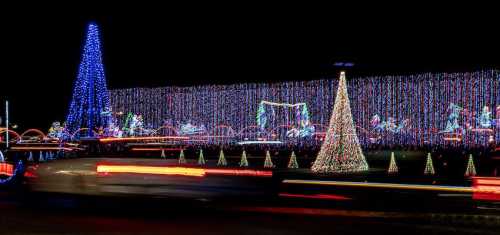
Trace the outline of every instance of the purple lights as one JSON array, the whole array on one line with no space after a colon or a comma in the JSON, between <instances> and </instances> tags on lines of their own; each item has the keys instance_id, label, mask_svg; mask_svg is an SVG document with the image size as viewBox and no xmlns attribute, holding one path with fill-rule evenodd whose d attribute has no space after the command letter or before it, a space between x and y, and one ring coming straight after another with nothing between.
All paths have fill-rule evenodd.
<instances>
[{"instance_id":1,"label":"purple lights","mask_svg":"<svg viewBox=\"0 0 500 235\"><path fill-rule=\"evenodd\" d=\"M112 109L115 113L128 113L143 114L145 129L157 129L163 126L168 126L155 133L161 135L180 135L181 126L192 125L205 132L196 134L212 144L228 144L244 140L277 140L287 143L320 145L331 114L337 85L337 79L325 80L303 81L276 83L249 83L229 85L211 85L187 87L136 88L111 90L110 94ZM420 146L427 145L480 145L485 146L492 142L500 142L498 117L500 113L500 72L495 70L469 73L457 73L421 74L405 76L387 76L350 79L347 73L347 83L353 117L361 145L372 144L391 145L395 144ZM314 134L304 138L290 138L286 133L293 127L296 113L293 109L275 106L266 108L268 124L263 131L257 124L256 117L259 111L259 104L263 101L292 104L305 103L309 114L308 120L314 127ZM449 108L452 103L462 109L454 116ZM122 124L125 115L117 115L118 126ZM448 122L454 123L456 128L450 129Z\"/></svg>"}]
</instances>

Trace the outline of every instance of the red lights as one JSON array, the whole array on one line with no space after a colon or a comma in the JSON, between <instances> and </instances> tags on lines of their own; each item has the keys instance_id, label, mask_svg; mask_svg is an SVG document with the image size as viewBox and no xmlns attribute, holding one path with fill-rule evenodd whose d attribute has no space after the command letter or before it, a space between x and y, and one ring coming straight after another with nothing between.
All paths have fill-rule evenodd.
<instances>
[{"instance_id":1,"label":"red lights","mask_svg":"<svg viewBox=\"0 0 500 235\"><path fill-rule=\"evenodd\" d=\"M473 177L472 181L473 183L473 199L475 200L496 201L500 201L500 178L496 177Z\"/></svg>"},{"instance_id":2,"label":"red lights","mask_svg":"<svg viewBox=\"0 0 500 235\"><path fill-rule=\"evenodd\" d=\"M0 175L12 176L14 172L14 166L12 164L6 163L0 163Z\"/></svg>"}]
</instances>

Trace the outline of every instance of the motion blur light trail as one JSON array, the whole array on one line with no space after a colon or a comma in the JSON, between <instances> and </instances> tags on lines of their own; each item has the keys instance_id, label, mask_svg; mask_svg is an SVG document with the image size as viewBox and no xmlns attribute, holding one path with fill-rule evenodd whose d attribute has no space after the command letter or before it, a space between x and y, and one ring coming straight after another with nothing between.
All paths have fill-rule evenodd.
<instances>
[{"instance_id":1,"label":"motion blur light trail","mask_svg":"<svg viewBox=\"0 0 500 235\"><path fill-rule=\"evenodd\" d=\"M473 180L473 188L474 192L473 195L473 199L478 200L496 201L500 201L500 178L490 177L474 177Z\"/></svg>"},{"instance_id":2,"label":"motion blur light trail","mask_svg":"<svg viewBox=\"0 0 500 235\"><path fill-rule=\"evenodd\" d=\"M242 176L265 177L272 177L272 171L250 170L228 169L206 169L200 168L178 167L154 166L126 165L118 165L98 164L97 167L97 173L122 173L145 174L170 175L190 176L197 177L202 177L208 175L223 175Z\"/></svg>"},{"instance_id":3,"label":"motion blur light trail","mask_svg":"<svg viewBox=\"0 0 500 235\"><path fill-rule=\"evenodd\" d=\"M313 199L335 200L352 200L351 198L339 195L327 194L309 194L311 195L305 194L300 194L284 193L280 193L279 196L281 197L294 198Z\"/></svg>"},{"instance_id":4,"label":"motion blur light trail","mask_svg":"<svg viewBox=\"0 0 500 235\"><path fill-rule=\"evenodd\" d=\"M97 173L124 173L147 174L170 175L193 176L200 177L205 176L205 171L202 169L191 168L179 167L162 167L148 166L126 165L97 165Z\"/></svg>"},{"instance_id":5,"label":"motion blur light trail","mask_svg":"<svg viewBox=\"0 0 500 235\"><path fill-rule=\"evenodd\" d=\"M306 184L315 185L336 186L359 187L377 188L400 189L416 190L435 191L446 191L457 192L472 193L473 191L472 187L449 186L433 185L428 185L406 184L384 183L357 182L339 181L329 181L307 180L284 180L283 183L288 184Z\"/></svg>"}]
</instances>

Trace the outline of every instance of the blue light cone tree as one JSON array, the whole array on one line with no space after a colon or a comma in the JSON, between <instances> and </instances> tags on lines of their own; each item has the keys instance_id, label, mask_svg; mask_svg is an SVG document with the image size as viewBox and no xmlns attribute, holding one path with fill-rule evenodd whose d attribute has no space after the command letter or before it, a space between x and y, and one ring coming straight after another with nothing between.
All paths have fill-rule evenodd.
<instances>
[{"instance_id":1,"label":"blue light cone tree","mask_svg":"<svg viewBox=\"0 0 500 235\"><path fill-rule=\"evenodd\" d=\"M101 47L100 43L98 25L91 23L88 27L86 39L80 64L77 78L74 86L72 99L66 121L66 128L69 133L73 133L81 128L88 128L88 131L78 134L85 136L93 136L93 130L100 127L105 128L109 126L110 119L110 115L103 115L103 113L109 113L111 109L109 94L107 88L102 60Z\"/></svg>"}]
</instances>

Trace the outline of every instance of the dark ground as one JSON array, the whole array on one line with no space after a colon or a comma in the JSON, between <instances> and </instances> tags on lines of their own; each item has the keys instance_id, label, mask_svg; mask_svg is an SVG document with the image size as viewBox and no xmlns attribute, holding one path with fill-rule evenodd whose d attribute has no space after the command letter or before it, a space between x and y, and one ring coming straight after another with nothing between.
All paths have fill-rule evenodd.
<instances>
[{"instance_id":1,"label":"dark ground","mask_svg":"<svg viewBox=\"0 0 500 235\"><path fill-rule=\"evenodd\" d=\"M2 214L0 218L0 234L435 234L497 234L500 224L498 216L492 215L486 215L431 213L409 213L335 209L315 209L272 207L260 207L252 205L234 206L229 207L219 206L215 208L203 206L199 202L191 203L187 201L182 203L166 200L154 208L147 208L142 204L132 204L127 200L114 199L114 203L106 204L82 205L76 206L72 200L53 201L47 204L21 204L4 202L0 203Z\"/></svg>"}]
</instances>

